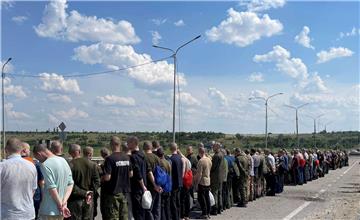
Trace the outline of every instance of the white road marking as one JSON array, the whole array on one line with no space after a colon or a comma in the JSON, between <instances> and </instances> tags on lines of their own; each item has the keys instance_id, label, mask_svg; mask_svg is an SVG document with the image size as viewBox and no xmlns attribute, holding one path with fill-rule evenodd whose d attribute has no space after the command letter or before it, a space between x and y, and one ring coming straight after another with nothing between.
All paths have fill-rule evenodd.
<instances>
[{"instance_id":1,"label":"white road marking","mask_svg":"<svg viewBox=\"0 0 360 220\"><path fill-rule=\"evenodd\" d=\"M355 161L351 167L349 167L346 171L345 170L343 174L346 174L349 170L353 168L355 164L356 165L358 162L359 161Z\"/></svg>"},{"instance_id":2,"label":"white road marking","mask_svg":"<svg viewBox=\"0 0 360 220\"><path fill-rule=\"evenodd\" d=\"M289 220L293 218L295 216L310 204L312 202L306 201L308 202L305 202L300 206L289 214L289 215L282 219L285 220Z\"/></svg>"}]
</instances>

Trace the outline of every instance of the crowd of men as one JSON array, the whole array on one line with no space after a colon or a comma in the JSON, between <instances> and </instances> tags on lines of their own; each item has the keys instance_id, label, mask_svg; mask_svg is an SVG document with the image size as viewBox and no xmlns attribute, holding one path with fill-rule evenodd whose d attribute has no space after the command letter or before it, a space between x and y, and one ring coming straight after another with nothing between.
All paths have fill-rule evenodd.
<instances>
[{"instance_id":1,"label":"crowd of men","mask_svg":"<svg viewBox=\"0 0 360 220\"><path fill-rule=\"evenodd\" d=\"M5 220L9 219L26 220L33 219L56 220L64 219L85 220L93 219L99 214L96 207L100 206L102 219L107 220L119 219L124 220L170 220L189 219L191 210L198 206L202 213L196 218L209 219L211 215L217 215L232 207L246 207L247 203L264 196L273 196L284 191L284 184L301 185L325 175L332 169L348 166L348 157L346 151L326 151L302 149L289 152L284 149L272 153L269 149L257 149L243 150L239 148L229 149L216 142L212 142L212 154L209 153L201 142L197 147L197 152L189 145L183 155L175 142L169 145L170 155L166 155L158 141L145 141L141 150L138 138L133 136L127 138L126 142L122 143L120 138L113 136L110 141L110 149L102 148L100 152L105 161L98 164L92 161L93 149L75 144L70 144L68 152L71 158L64 157L62 144L58 141L53 141L50 146L40 144L33 147L32 158L29 144L22 142L16 138L9 138L5 148L8 158L0 163L1 181L1 219ZM151 205L144 209L144 195L148 190L151 194Z\"/></svg>"}]
</instances>

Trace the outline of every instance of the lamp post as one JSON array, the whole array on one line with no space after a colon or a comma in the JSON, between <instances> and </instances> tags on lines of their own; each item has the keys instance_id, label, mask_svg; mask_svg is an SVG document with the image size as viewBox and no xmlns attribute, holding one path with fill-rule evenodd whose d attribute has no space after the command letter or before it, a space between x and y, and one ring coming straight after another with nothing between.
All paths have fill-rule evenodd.
<instances>
[{"instance_id":1,"label":"lamp post","mask_svg":"<svg viewBox=\"0 0 360 220\"><path fill-rule=\"evenodd\" d=\"M176 50L174 50L170 48L163 47L155 45L153 45L153 47L165 50L171 51L172 53L174 69L174 74L173 91L173 125L172 123L173 131L173 141L175 144L175 114L176 96L176 83L177 65L177 54L179 50L185 46L201 37L201 35L199 35L194 38L178 47Z\"/></svg>"},{"instance_id":2,"label":"lamp post","mask_svg":"<svg viewBox=\"0 0 360 220\"><path fill-rule=\"evenodd\" d=\"M287 105L284 106L294 109L295 109L296 115L296 133L297 143L297 147L298 149L300 144L299 143L298 127L298 110L303 107L309 104L310 103L306 103L299 106L295 106Z\"/></svg>"},{"instance_id":3,"label":"lamp post","mask_svg":"<svg viewBox=\"0 0 360 220\"><path fill-rule=\"evenodd\" d=\"M308 115L306 116L310 118L313 119L314 134L314 148L316 148L316 120L324 115L325 114L321 114L315 117L310 115Z\"/></svg>"},{"instance_id":4,"label":"lamp post","mask_svg":"<svg viewBox=\"0 0 360 220\"><path fill-rule=\"evenodd\" d=\"M2 69L2 129L3 137L2 148L3 148L1 152L1 158L4 157L5 157L5 124L5 104L4 95L5 97L4 88L4 84L5 74L4 70L6 65L10 62L12 58L8 58L6 62L3 64Z\"/></svg>"},{"instance_id":5,"label":"lamp post","mask_svg":"<svg viewBox=\"0 0 360 220\"><path fill-rule=\"evenodd\" d=\"M275 94L274 94L265 98L263 97L256 96L254 97L250 97L249 100L254 100L259 99L265 101L265 148L267 148L268 142L268 103L269 99L279 95L281 95L284 93L277 93Z\"/></svg>"}]
</instances>

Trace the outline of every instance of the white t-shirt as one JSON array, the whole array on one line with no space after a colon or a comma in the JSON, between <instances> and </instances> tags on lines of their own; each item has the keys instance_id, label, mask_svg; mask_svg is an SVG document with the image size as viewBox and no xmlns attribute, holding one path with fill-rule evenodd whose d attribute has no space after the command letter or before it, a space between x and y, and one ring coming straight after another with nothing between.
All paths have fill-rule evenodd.
<instances>
[{"instance_id":1,"label":"white t-shirt","mask_svg":"<svg viewBox=\"0 0 360 220\"><path fill-rule=\"evenodd\" d=\"M35 218L35 212L33 200L33 193L37 187L37 173L35 165L28 161L24 159L18 154L14 154L9 157L5 161L0 163L1 183L1 192L0 190L1 198L1 214L0 219L5 220L27 220Z\"/></svg>"}]
</instances>

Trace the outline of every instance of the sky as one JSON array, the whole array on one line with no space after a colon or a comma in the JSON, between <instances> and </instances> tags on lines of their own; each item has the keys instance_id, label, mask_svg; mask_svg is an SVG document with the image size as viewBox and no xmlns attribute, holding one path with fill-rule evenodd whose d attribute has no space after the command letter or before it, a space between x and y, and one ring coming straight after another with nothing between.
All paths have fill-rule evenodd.
<instances>
[{"instance_id":1,"label":"sky","mask_svg":"<svg viewBox=\"0 0 360 220\"><path fill-rule=\"evenodd\" d=\"M51 130L62 122L66 124L68 131L172 131L172 111L173 61L171 52L152 47L157 45L174 49L197 36L201 37L182 48L177 55L178 86L176 109L176 129L182 131L212 131L228 133L262 134L265 128L265 107L263 99L277 93L284 93L268 99L268 131L274 133L295 133L295 110L285 105L298 106L308 103L298 111L300 134L313 132L313 117L320 116L316 124L318 130L339 131L360 130L359 38L360 34L359 15L360 1L339 2L324 2L271 0L208 2L154 2L92 1L62 1L1 1L1 60L2 64L11 56L11 61L5 66L5 118L6 130ZM107 74L85 75L104 71L114 71Z\"/></svg>"}]
</instances>

